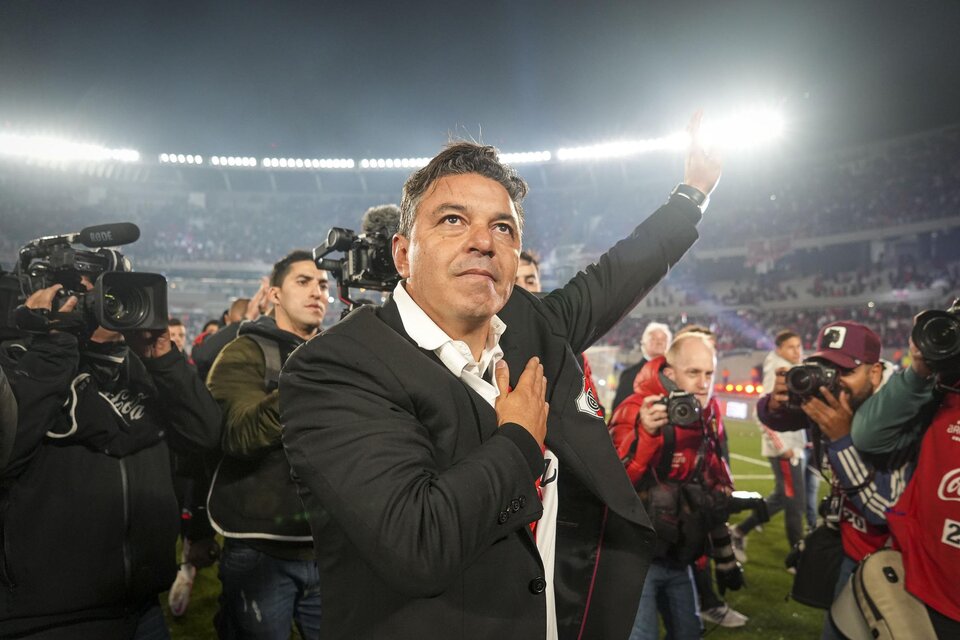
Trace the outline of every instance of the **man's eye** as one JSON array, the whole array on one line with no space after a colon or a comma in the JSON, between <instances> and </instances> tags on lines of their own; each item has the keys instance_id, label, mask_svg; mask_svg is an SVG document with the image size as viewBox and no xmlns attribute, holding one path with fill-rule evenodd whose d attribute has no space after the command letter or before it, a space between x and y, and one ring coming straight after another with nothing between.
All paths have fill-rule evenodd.
<instances>
[{"instance_id":1,"label":"man's eye","mask_svg":"<svg viewBox=\"0 0 960 640\"><path fill-rule=\"evenodd\" d=\"M502 233L506 233L512 235L513 233L513 227L506 223L497 223L494 228L498 231Z\"/></svg>"},{"instance_id":2,"label":"man's eye","mask_svg":"<svg viewBox=\"0 0 960 640\"><path fill-rule=\"evenodd\" d=\"M452 214L444 216L443 222L447 224L458 224L461 220L460 216Z\"/></svg>"}]
</instances>

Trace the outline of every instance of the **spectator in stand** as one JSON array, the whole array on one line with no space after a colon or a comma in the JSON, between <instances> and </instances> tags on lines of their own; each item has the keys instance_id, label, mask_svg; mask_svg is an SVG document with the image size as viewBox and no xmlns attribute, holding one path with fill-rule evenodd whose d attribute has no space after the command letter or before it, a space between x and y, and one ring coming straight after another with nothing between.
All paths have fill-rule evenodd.
<instances>
[{"instance_id":1,"label":"spectator in stand","mask_svg":"<svg viewBox=\"0 0 960 640\"><path fill-rule=\"evenodd\" d=\"M803 538L803 513L808 512L808 523L811 528L816 524L815 505L810 509L806 509L810 494L806 489L808 480L813 479L813 500L819 483L813 472L807 472L809 455L805 430L775 432L758 420L761 431L761 454L768 459L775 478L774 491L765 499L769 516L785 510L786 535L790 549ZM763 384L765 389L773 389L776 383L776 375L802 362L803 352L800 337L793 331L784 329L777 334L775 340L776 348L766 356L763 366ZM760 523L755 513L731 528L731 535L738 560L746 562L746 536Z\"/></svg>"},{"instance_id":2,"label":"spectator in stand","mask_svg":"<svg viewBox=\"0 0 960 640\"><path fill-rule=\"evenodd\" d=\"M642 356L639 362L625 369L621 374L613 404L614 410L629 396L635 392L634 384L641 370L647 362L663 356L672 340L672 333L667 325L657 322L650 322L643 331L640 342Z\"/></svg>"}]
</instances>

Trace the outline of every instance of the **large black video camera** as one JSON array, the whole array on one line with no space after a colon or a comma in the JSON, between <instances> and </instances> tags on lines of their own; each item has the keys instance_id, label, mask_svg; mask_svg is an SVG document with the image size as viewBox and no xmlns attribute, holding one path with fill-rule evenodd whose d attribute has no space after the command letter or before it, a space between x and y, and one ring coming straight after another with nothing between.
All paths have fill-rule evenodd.
<instances>
[{"instance_id":1,"label":"large black video camera","mask_svg":"<svg viewBox=\"0 0 960 640\"><path fill-rule=\"evenodd\" d=\"M699 428L703 409L694 394L688 392L673 390L665 397L656 403L667 406L668 424L683 428Z\"/></svg>"},{"instance_id":2,"label":"large black video camera","mask_svg":"<svg viewBox=\"0 0 960 640\"><path fill-rule=\"evenodd\" d=\"M820 362L805 362L788 370L785 379L788 390L788 407L798 409L806 399L815 397L823 399L820 391L820 387L826 387L834 396L838 395L840 388L839 384L840 378L839 372L836 368Z\"/></svg>"},{"instance_id":3,"label":"large black video camera","mask_svg":"<svg viewBox=\"0 0 960 640\"><path fill-rule=\"evenodd\" d=\"M71 313L78 321L62 325L77 330L99 326L116 331L166 328L168 321L166 280L161 274L132 272L130 261L117 250L108 248L134 242L140 237L139 229L131 223L90 226L77 233L43 237L30 242L20 250L15 274L19 280L22 300L37 291L58 284L62 286L52 304L54 314L71 295L78 299L76 310ZM84 276L94 285L89 291L83 281ZM96 249L92 251L76 248L77 244Z\"/></svg>"},{"instance_id":4,"label":"large black video camera","mask_svg":"<svg viewBox=\"0 0 960 640\"><path fill-rule=\"evenodd\" d=\"M313 256L318 268L328 271L338 281L339 297L352 308L357 304L350 297L349 289L353 287L379 291L392 291L400 279L392 258L392 239L398 225L399 209L394 205L382 205L369 209L363 216L361 233L338 227L331 228L324 244L314 249ZM340 252L345 255L339 259L330 259L325 257L334 252Z\"/></svg>"},{"instance_id":5,"label":"large black video camera","mask_svg":"<svg viewBox=\"0 0 960 640\"><path fill-rule=\"evenodd\" d=\"M936 373L960 373L960 297L946 311L936 310L928 310L921 313L916 318L911 336L913 343L917 347L930 370Z\"/></svg>"}]
</instances>

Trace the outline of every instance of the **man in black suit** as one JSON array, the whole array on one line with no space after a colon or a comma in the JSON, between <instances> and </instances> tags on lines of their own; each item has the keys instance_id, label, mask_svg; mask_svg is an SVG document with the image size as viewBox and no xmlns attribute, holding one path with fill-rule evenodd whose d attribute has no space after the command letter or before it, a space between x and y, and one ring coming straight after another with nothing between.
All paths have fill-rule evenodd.
<instances>
[{"instance_id":1,"label":"man in black suit","mask_svg":"<svg viewBox=\"0 0 960 640\"><path fill-rule=\"evenodd\" d=\"M539 299L514 285L521 245L522 206L527 184L497 159L494 148L461 142L447 148L405 183L400 226L393 242L393 256L402 280L384 307L364 306L296 351L287 362L279 384L284 445L311 522L321 573L323 638L466 638L487 639L626 638L630 631L651 552L652 527L610 441L595 398L589 397L577 356L611 327L663 277L696 239L700 207L719 179L720 165L692 143L683 181L665 204L599 260L560 289ZM699 116L690 123L695 141Z\"/></svg>"}]
</instances>

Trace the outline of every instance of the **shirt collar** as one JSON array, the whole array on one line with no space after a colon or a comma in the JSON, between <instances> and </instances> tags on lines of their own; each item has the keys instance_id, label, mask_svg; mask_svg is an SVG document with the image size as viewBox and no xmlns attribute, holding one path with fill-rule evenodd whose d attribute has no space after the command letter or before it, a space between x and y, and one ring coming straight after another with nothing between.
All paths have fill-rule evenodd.
<instances>
[{"instance_id":1,"label":"shirt collar","mask_svg":"<svg viewBox=\"0 0 960 640\"><path fill-rule=\"evenodd\" d=\"M448 343L455 345L459 344L464 345L463 341L454 340L445 333L427 314L405 290L404 282L400 281L396 286L393 292L393 298L397 306L404 329L419 347L426 350L435 352ZM491 359L488 354L499 350L499 341L508 326L495 314L491 319L486 343L480 359L481 365L488 365ZM463 366L473 363L472 356L464 361ZM457 350L463 354L462 349Z\"/></svg>"}]
</instances>

